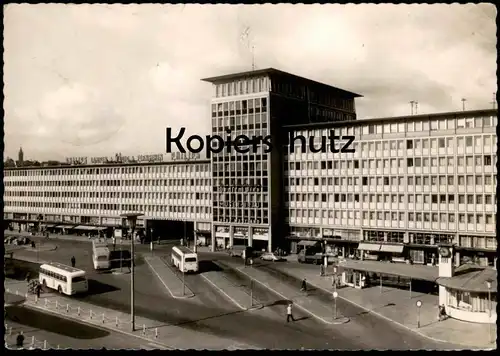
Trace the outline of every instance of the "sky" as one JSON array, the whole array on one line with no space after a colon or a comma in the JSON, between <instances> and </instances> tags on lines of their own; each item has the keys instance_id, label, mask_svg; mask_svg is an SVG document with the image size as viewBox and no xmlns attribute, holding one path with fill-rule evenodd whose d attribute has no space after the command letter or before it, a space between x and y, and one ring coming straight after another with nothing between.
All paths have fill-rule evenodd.
<instances>
[{"instance_id":1,"label":"sky","mask_svg":"<svg viewBox=\"0 0 500 356\"><path fill-rule=\"evenodd\" d=\"M363 98L355 99L358 118L410 115L410 100L418 101L418 114L463 110L461 98L466 98L466 109L492 109L493 94L496 90L496 8L492 5L252 5L115 5L11 4L4 7L4 137L5 147L4 156L16 158L21 145L27 159L45 160L81 156L111 156L119 152L125 155L165 153L165 129L186 127L186 135L210 133L210 113L211 85L199 79L252 69L252 58L250 47L254 46L254 60L256 69L272 67L361 94Z\"/></svg>"}]
</instances>

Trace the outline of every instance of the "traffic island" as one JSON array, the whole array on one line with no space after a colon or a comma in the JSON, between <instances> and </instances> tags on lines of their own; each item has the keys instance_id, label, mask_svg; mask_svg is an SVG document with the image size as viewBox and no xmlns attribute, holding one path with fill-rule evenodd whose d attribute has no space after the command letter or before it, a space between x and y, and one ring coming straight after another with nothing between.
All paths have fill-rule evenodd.
<instances>
[{"instance_id":1,"label":"traffic island","mask_svg":"<svg viewBox=\"0 0 500 356\"><path fill-rule=\"evenodd\" d=\"M160 258L161 257L144 257L146 263L152 271L158 278L163 285L172 297L176 299L180 299L191 298L195 296L195 295L188 287L185 283L184 278L184 274L180 279L177 273L173 269L173 267L169 266L167 262Z\"/></svg>"},{"instance_id":2,"label":"traffic island","mask_svg":"<svg viewBox=\"0 0 500 356\"><path fill-rule=\"evenodd\" d=\"M340 317L338 318L332 319L331 324L336 325L344 324L349 322L350 320L350 318L346 317Z\"/></svg>"}]
</instances>

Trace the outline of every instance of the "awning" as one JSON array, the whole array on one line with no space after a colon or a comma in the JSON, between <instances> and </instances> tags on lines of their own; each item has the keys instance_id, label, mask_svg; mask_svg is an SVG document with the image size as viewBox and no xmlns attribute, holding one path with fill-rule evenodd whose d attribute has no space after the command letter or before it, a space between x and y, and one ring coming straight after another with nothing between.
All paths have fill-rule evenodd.
<instances>
[{"instance_id":1,"label":"awning","mask_svg":"<svg viewBox=\"0 0 500 356\"><path fill-rule=\"evenodd\" d=\"M47 228L51 228L57 226L54 224L46 224L45 227Z\"/></svg>"},{"instance_id":2,"label":"awning","mask_svg":"<svg viewBox=\"0 0 500 356\"><path fill-rule=\"evenodd\" d=\"M380 250L381 246L380 244L361 243L360 243L358 246L358 250L370 251L374 251L375 252Z\"/></svg>"},{"instance_id":3,"label":"awning","mask_svg":"<svg viewBox=\"0 0 500 356\"><path fill-rule=\"evenodd\" d=\"M436 282L437 284L451 289L463 291L486 293L488 292L486 281L491 281L491 292L497 292L497 271L490 267L479 267L471 265L471 266L462 265L455 270L455 275L452 277L439 277Z\"/></svg>"},{"instance_id":4,"label":"awning","mask_svg":"<svg viewBox=\"0 0 500 356\"><path fill-rule=\"evenodd\" d=\"M318 242L318 241L302 240L297 244L305 246L313 246L317 244Z\"/></svg>"},{"instance_id":5,"label":"awning","mask_svg":"<svg viewBox=\"0 0 500 356\"><path fill-rule=\"evenodd\" d=\"M97 228L93 226L89 226L80 225L76 226L75 225L74 229L89 230L96 230Z\"/></svg>"},{"instance_id":6,"label":"awning","mask_svg":"<svg viewBox=\"0 0 500 356\"><path fill-rule=\"evenodd\" d=\"M403 245L396 245L386 244L382 244L380 250L382 252L386 252L402 254L404 247Z\"/></svg>"}]
</instances>

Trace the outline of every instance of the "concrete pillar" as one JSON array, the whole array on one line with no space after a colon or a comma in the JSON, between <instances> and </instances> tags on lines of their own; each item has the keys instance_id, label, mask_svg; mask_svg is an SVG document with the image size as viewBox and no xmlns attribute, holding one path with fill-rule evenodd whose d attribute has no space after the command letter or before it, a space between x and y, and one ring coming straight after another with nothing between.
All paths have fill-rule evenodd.
<instances>
[{"instance_id":1,"label":"concrete pillar","mask_svg":"<svg viewBox=\"0 0 500 356\"><path fill-rule=\"evenodd\" d=\"M211 250L212 252L215 251L216 243L216 234L215 225L212 221L211 228Z\"/></svg>"},{"instance_id":2,"label":"concrete pillar","mask_svg":"<svg viewBox=\"0 0 500 356\"><path fill-rule=\"evenodd\" d=\"M252 247L253 245L253 229L254 228L250 227L248 229L248 246Z\"/></svg>"},{"instance_id":3,"label":"concrete pillar","mask_svg":"<svg viewBox=\"0 0 500 356\"><path fill-rule=\"evenodd\" d=\"M272 236L271 229L269 226L268 231L268 250L267 252L271 253L272 251Z\"/></svg>"},{"instance_id":4,"label":"concrete pillar","mask_svg":"<svg viewBox=\"0 0 500 356\"><path fill-rule=\"evenodd\" d=\"M455 253L454 259L454 263L455 267L459 267L460 265L460 253L461 252L457 251Z\"/></svg>"},{"instance_id":5,"label":"concrete pillar","mask_svg":"<svg viewBox=\"0 0 500 356\"><path fill-rule=\"evenodd\" d=\"M346 253L346 249L344 244L342 247L342 255L345 259L346 255L345 256Z\"/></svg>"},{"instance_id":6,"label":"concrete pillar","mask_svg":"<svg viewBox=\"0 0 500 356\"><path fill-rule=\"evenodd\" d=\"M229 226L229 236L230 242L229 242L231 247L235 246L234 245L234 228L231 224L231 226Z\"/></svg>"}]
</instances>

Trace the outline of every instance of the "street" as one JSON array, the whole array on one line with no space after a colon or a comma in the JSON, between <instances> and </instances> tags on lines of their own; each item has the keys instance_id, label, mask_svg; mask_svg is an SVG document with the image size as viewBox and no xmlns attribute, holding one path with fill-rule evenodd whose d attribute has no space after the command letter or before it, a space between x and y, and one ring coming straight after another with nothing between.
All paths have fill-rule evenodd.
<instances>
[{"instance_id":1,"label":"street","mask_svg":"<svg viewBox=\"0 0 500 356\"><path fill-rule=\"evenodd\" d=\"M41 312L22 306L12 306L6 308L7 315L5 322L10 329L12 326L12 335L8 336L9 344L15 344L15 338L21 330L24 335L26 348L30 345L32 335L38 341L43 343L44 339L52 347L79 349L137 349L142 348L153 349L157 346L144 340L90 326Z\"/></svg>"},{"instance_id":2,"label":"street","mask_svg":"<svg viewBox=\"0 0 500 356\"><path fill-rule=\"evenodd\" d=\"M339 300L337 308L342 314L350 317L352 322L342 325L326 325L297 309L293 310L297 322L286 324L286 302L280 296L256 283L252 284L255 299L265 304L265 308L246 312L240 310L229 301L199 275L185 275L185 284L195 293L196 297L188 299L173 299L141 258L137 258L135 285L136 315L217 336L229 337L236 341L271 349L298 349L302 347L312 349L419 349L424 348L437 349L450 348L451 346L432 342L365 311L345 301ZM39 252L39 259L69 264L71 256L76 257L76 266L87 271L92 293L79 298L89 303L128 313L130 309L130 274L117 275L95 272L92 267L91 256L91 244L87 242L60 240L50 240L58 245L58 250ZM242 259L232 258L225 254L200 252L200 272L203 272L203 266L211 266L207 261L216 260L224 261L229 259L234 262L242 263ZM155 246L154 255L169 256L172 245ZM230 278L238 283L249 286L249 280L230 271L226 271ZM331 303L326 294L318 292L310 296L324 303ZM284 262L292 268L317 268L319 267ZM149 253L149 246L142 245L135 248L138 253ZM34 258L34 251L18 251L15 255L29 256ZM285 278L289 284L299 287L299 282L291 278ZM267 271L273 274L277 273L270 263Z\"/></svg>"}]
</instances>

